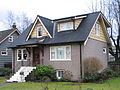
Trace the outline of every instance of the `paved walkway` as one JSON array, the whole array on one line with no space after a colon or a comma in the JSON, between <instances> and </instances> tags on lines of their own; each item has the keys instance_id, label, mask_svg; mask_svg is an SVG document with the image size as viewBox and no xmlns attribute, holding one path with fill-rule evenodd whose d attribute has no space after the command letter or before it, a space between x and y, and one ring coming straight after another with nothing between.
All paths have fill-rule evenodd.
<instances>
[{"instance_id":1,"label":"paved walkway","mask_svg":"<svg viewBox=\"0 0 120 90\"><path fill-rule=\"evenodd\" d=\"M13 83L3 82L5 83L0 84L0 86L4 86L10 84L15 84Z\"/></svg>"}]
</instances>

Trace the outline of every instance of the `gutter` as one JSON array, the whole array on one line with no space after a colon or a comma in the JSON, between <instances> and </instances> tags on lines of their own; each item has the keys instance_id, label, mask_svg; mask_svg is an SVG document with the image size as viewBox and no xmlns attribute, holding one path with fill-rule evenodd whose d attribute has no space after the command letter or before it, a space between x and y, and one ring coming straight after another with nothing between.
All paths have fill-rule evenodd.
<instances>
[{"instance_id":1,"label":"gutter","mask_svg":"<svg viewBox=\"0 0 120 90\"><path fill-rule=\"evenodd\" d=\"M81 47L81 43L80 46L80 72L81 80L83 78L82 75L82 70L83 72L82 67L82 53L81 49L82 51Z\"/></svg>"}]
</instances>

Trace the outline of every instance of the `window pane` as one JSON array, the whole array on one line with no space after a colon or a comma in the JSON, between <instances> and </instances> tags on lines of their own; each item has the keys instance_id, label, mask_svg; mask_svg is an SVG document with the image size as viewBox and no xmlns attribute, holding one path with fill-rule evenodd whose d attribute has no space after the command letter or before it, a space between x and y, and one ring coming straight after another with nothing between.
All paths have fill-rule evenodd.
<instances>
[{"instance_id":1,"label":"window pane","mask_svg":"<svg viewBox=\"0 0 120 90\"><path fill-rule=\"evenodd\" d=\"M41 31L42 33L42 26L38 26L40 27L37 27L37 31L39 37L40 36L42 35Z\"/></svg>"},{"instance_id":2,"label":"window pane","mask_svg":"<svg viewBox=\"0 0 120 90\"><path fill-rule=\"evenodd\" d=\"M66 23L61 23L60 25L60 29L61 31L68 30L74 29L73 28L73 22L68 22Z\"/></svg>"},{"instance_id":3,"label":"window pane","mask_svg":"<svg viewBox=\"0 0 120 90\"><path fill-rule=\"evenodd\" d=\"M22 55L21 50L18 50L18 60L21 60L22 59Z\"/></svg>"},{"instance_id":4,"label":"window pane","mask_svg":"<svg viewBox=\"0 0 120 90\"><path fill-rule=\"evenodd\" d=\"M23 50L23 59L26 60L27 60L27 51L25 50Z\"/></svg>"},{"instance_id":5,"label":"window pane","mask_svg":"<svg viewBox=\"0 0 120 90\"><path fill-rule=\"evenodd\" d=\"M63 77L63 71L58 71L58 77Z\"/></svg>"},{"instance_id":6,"label":"window pane","mask_svg":"<svg viewBox=\"0 0 120 90\"><path fill-rule=\"evenodd\" d=\"M57 47L56 49L57 55L57 59L64 59L65 55L64 57L64 47Z\"/></svg>"},{"instance_id":7,"label":"window pane","mask_svg":"<svg viewBox=\"0 0 120 90\"><path fill-rule=\"evenodd\" d=\"M70 46L67 46L66 49L66 59L70 59L71 57L71 51Z\"/></svg>"},{"instance_id":8,"label":"window pane","mask_svg":"<svg viewBox=\"0 0 120 90\"><path fill-rule=\"evenodd\" d=\"M97 24L95 26L96 35L99 36L100 34L100 26L101 25Z\"/></svg>"},{"instance_id":9,"label":"window pane","mask_svg":"<svg viewBox=\"0 0 120 90\"><path fill-rule=\"evenodd\" d=\"M13 42L13 36L10 36L9 38L9 42Z\"/></svg>"},{"instance_id":10,"label":"window pane","mask_svg":"<svg viewBox=\"0 0 120 90\"><path fill-rule=\"evenodd\" d=\"M51 59L55 59L55 48L53 46L51 49Z\"/></svg>"}]
</instances>

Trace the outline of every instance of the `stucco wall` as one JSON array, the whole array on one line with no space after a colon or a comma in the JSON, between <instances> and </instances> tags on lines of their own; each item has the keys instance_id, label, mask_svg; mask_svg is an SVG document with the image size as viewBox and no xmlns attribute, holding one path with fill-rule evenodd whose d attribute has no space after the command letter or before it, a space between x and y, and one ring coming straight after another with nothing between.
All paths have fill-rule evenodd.
<instances>
[{"instance_id":1,"label":"stucco wall","mask_svg":"<svg viewBox=\"0 0 120 90\"><path fill-rule=\"evenodd\" d=\"M50 46L45 46L45 48L44 53L45 51L44 64L47 65L52 65L55 69L60 70L65 70L66 71L67 70L71 72L72 72L73 76L72 80L78 80L80 76L80 45L78 44L72 44L71 47L71 54L72 58L71 56L71 61L50 61Z\"/></svg>"},{"instance_id":2,"label":"stucco wall","mask_svg":"<svg viewBox=\"0 0 120 90\"><path fill-rule=\"evenodd\" d=\"M94 57L100 60L103 65L103 69L107 67L108 53L108 49L107 44L107 43L92 39L89 38L86 44L87 45L82 45L82 60L85 60L87 58ZM103 48L106 48L107 50L106 49L107 52L105 53L103 53Z\"/></svg>"}]
</instances>

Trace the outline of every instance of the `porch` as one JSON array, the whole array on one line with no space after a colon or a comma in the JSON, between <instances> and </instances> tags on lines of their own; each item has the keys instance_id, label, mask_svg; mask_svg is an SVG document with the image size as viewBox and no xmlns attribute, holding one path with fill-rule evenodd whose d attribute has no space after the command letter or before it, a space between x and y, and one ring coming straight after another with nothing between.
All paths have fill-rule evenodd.
<instances>
[{"instance_id":1,"label":"porch","mask_svg":"<svg viewBox=\"0 0 120 90\"><path fill-rule=\"evenodd\" d=\"M13 70L14 72L18 71L21 67L25 66L29 66L34 67L39 64L44 64L44 46L40 45L30 45L28 46L27 44L26 46L22 46L18 49L16 49L14 55L16 56L15 60L15 64L13 61Z\"/></svg>"}]
</instances>

